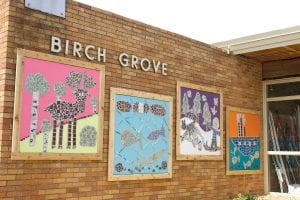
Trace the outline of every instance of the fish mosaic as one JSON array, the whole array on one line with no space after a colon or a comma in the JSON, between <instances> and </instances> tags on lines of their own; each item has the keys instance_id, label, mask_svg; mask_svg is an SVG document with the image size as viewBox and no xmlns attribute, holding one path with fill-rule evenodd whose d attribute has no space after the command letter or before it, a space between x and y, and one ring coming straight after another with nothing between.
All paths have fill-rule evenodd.
<instances>
[{"instance_id":1,"label":"fish mosaic","mask_svg":"<svg viewBox=\"0 0 300 200\"><path fill-rule=\"evenodd\" d=\"M240 163L240 157L235 156L233 157L232 157L231 161L233 164L234 165L238 163L239 161Z\"/></svg>"},{"instance_id":2,"label":"fish mosaic","mask_svg":"<svg viewBox=\"0 0 300 200\"><path fill-rule=\"evenodd\" d=\"M259 152L260 151L256 151L253 155L250 155L250 159L252 162L256 159L258 159L260 155Z\"/></svg>"},{"instance_id":3,"label":"fish mosaic","mask_svg":"<svg viewBox=\"0 0 300 200\"><path fill-rule=\"evenodd\" d=\"M123 101L118 101L117 104L117 108L119 111L126 112L130 112L131 108L131 104L129 102Z\"/></svg>"},{"instance_id":4,"label":"fish mosaic","mask_svg":"<svg viewBox=\"0 0 300 200\"><path fill-rule=\"evenodd\" d=\"M166 114L166 111L164 107L158 104L155 104L151 106L151 111L154 115L163 116Z\"/></svg>"},{"instance_id":5,"label":"fish mosaic","mask_svg":"<svg viewBox=\"0 0 300 200\"><path fill-rule=\"evenodd\" d=\"M162 124L161 129L152 131L148 136L147 138L150 140L156 140L160 137L159 136L165 137L165 130L163 125Z\"/></svg>"},{"instance_id":6,"label":"fish mosaic","mask_svg":"<svg viewBox=\"0 0 300 200\"><path fill-rule=\"evenodd\" d=\"M250 160L249 161L245 162L247 163L243 162L244 169L246 169L250 167L251 167L252 163Z\"/></svg>"},{"instance_id":7,"label":"fish mosaic","mask_svg":"<svg viewBox=\"0 0 300 200\"><path fill-rule=\"evenodd\" d=\"M113 175L151 174L164 174L168 173L169 147L169 123L170 119L169 102L161 100L117 94L115 97L116 106L114 124L114 128L115 132L114 137Z\"/></svg>"},{"instance_id":8,"label":"fish mosaic","mask_svg":"<svg viewBox=\"0 0 300 200\"><path fill-rule=\"evenodd\" d=\"M146 164L152 164L159 159L166 150L165 149L161 149L159 150L147 158L143 160L139 160L141 159L137 158L137 164L138 166Z\"/></svg>"},{"instance_id":9,"label":"fish mosaic","mask_svg":"<svg viewBox=\"0 0 300 200\"><path fill-rule=\"evenodd\" d=\"M140 136L136 136L132 130L130 129L125 129L120 135L121 144L126 147L128 147L132 145L132 144L139 143L139 144L142 150L142 141L141 134L138 135Z\"/></svg>"}]
</instances>

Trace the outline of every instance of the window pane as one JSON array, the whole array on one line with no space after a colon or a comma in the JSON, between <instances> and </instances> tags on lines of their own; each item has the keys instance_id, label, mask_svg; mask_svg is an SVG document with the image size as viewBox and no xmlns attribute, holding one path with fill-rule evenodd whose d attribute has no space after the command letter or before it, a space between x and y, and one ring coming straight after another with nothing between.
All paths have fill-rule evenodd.
<instances>
[{"instance_id":1,"label":"window pane","mask_svg":"<svg viewBox=\"0 0 300 200\"><path fill-rule=\"evenodd\" d=\"M267 88L267 97L278 97L285 96L300 95L300 82L293 82L289 83L285 83L277 84L268 85Z\"/></svg>"},{"instance_id":2,"label":"window pane","mask_svg":"<svg viewBox=\"0 0 300 200\"><path fill-rule=\"evenodd\" d=\"M289 101L268 102L268 130L269 146L268 151L300 151L300 142L299 144L300 138L300 100L293 100Z\"/></svg>"},{"instance_id":3,"label":"window pane","mask_svg":"<svg viewBox=\"0 0 300 200\"><path fill-rule=\"evenodd\" d=\"M296 194L300 195L300 157L298 156L286 156L272 155L274 156L269 156L269 164L270 168L269 172L270 182L270 191L273 192L278 192L285 193Z\"/></svg>"}]
</instances>

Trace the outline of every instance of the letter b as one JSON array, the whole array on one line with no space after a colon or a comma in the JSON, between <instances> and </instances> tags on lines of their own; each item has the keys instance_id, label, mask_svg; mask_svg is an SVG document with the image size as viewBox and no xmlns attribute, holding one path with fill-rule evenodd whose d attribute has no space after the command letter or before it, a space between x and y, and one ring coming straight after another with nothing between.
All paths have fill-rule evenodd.
<instances>
[{"instance_id":1,"label":"letter b","mask_svg":"<svg viewBox=\"0 0 300 200\"><path fill-rule=\"evenodd\" d=\"M51 42L51 52L58 53L60 53L62 48L61 47L61 39L57 37L53 36L52 35Z\"/></svg>"}]
</instances>

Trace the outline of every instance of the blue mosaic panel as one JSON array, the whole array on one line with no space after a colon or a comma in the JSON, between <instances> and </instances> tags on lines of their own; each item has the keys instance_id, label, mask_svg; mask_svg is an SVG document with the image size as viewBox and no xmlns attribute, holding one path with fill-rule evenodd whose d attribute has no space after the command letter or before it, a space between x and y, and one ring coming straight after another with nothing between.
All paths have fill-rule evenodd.
<instances>
[{"instance_id":1,"label":"blue mosaic panel","mask_svg":"<svg viewBox=\"0 0 300 200\"><path fill-rule=\"evenodd\" d=\"M165 101L117 94L115 97L115 101L114 154L113 162L114 166L113 175L146 174L159 174L168 173L168 166L172 163L168 163L169 145L169 119L169 102Z\"/></svg>"}]
</instances>

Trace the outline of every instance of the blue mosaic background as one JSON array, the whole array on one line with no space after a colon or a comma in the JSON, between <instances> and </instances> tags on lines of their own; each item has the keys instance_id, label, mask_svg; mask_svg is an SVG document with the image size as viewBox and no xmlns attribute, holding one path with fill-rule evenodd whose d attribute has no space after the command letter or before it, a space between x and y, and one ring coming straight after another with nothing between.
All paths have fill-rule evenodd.
<instances>
[{"instance_id":1,"label":"blue mosaic background","mask_svg":"<svg viewBox=\"0 0 300 200\"><path fill-rule=\"evenodd\" d=\"M244 171L252 170L259 170L260 168L260 138L258 137L231 137L229 141L230 154L229 157L229 169L232 171L246 170Z\"/></svg>"}]
</instances>

